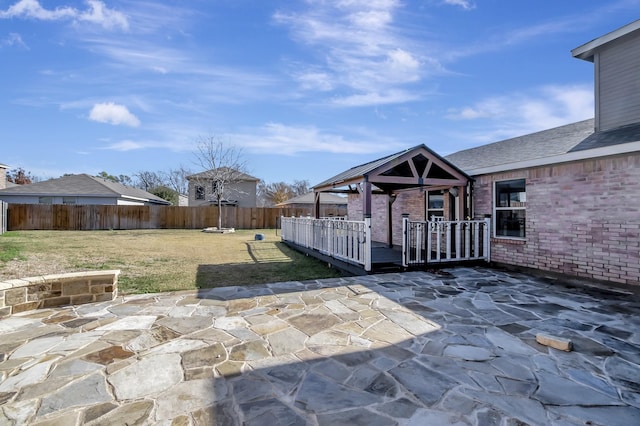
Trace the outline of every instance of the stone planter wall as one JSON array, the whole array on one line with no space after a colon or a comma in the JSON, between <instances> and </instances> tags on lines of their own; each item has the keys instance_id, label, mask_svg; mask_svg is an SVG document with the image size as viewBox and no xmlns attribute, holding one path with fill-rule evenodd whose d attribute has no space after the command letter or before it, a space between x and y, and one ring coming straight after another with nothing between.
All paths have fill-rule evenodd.
<instances>
[{"instance_id":1,"label":"stone planter wall","mask_svg":"<svg viewBox=\"0 0 640 426\"><path fill-rule=\"evenodd\" d=\"M117 281L120 271L115 270L59 274L0 281L0 318L29 310L81 304L112 300L117 296Z\"/></svg>"}]
</instances>

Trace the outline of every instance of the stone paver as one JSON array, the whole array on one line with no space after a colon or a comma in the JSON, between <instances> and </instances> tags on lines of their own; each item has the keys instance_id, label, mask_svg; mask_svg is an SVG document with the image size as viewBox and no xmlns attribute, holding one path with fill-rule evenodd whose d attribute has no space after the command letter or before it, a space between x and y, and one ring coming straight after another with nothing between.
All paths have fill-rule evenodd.
<instances>
[{"instance_id":1,"label":"stone paver","mask_svg":"<svg viewBox=\"0 0 640 426\"><path fill-rule=\"evenodd\" d=\"M305 425L623 425L640 424L640 299L636 291L612 290L594 285L578 286L572 283L483 268L453 268L442 273L414 272L243 287L230 287L189 292L126 296L110 302L22 313L0 321L0 425L109 425L113 424L208 425L253 425L276 424ZM536 336L542 334L572 341L575 350L567 352L537 343Z\"/></svg>"}]
</instances>

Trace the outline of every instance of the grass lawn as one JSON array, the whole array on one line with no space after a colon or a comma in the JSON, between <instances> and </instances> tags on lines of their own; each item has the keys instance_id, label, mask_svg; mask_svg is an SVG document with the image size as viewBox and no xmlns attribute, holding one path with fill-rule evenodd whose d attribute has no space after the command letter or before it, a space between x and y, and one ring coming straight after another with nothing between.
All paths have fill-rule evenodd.
<instances>
[{"instance_id":1,"label":"grass lawn","mask_svg":"<svg viewBox=\"0 0 640 426\"><path fill-rule=\"evenodd\" d=\"M313 258L306 256L287 247L273 229L265 230L241 230L228 234L204 233L198 230L127 230L105 231L12 231L0 236L0 280L49 274L93 270L120 269L119 291L123 293L145 293L286 281L297 281L341 276L340 272ZM265 239L258 242L254 239L256 233L264 233Z\"/></svg>"}]
</instances>

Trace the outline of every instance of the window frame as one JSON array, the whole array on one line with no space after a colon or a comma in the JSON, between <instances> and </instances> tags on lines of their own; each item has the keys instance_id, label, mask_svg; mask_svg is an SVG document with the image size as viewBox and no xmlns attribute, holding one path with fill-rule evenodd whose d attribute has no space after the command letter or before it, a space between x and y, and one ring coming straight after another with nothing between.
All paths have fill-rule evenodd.
<instances>
[{"instance_id":1,"label":"window frame","mask_svg":"<svg viewBox=\"0 0 640 426\"><path fill-rule=\"evenodd\" d=\"M431 221L432 216L444 218L444 194L441 193L441 191L426 191L426 220ZM441 197L442 207L440 208L432 208L430 205L431 197ZM439 214L432 214L434 213L441 213Z\"/></svg>"},{"instance_id":2,"label":"window frame","mask_svg":"<svg viewBox=\"0 0 640 426\"><path fill-rule=\"evenodd\" d=\"M195 185L194 188L194 199L197 200L205 200L206 198L206 188L202 185Z\"/></svg>"},{"instance_id":3,"label":"window frame","mask_svg":"<svg viewBox=\"0 0 640 426\"><path fill-rule=\"evenodd\" d=\"M518 240L523 241L527 239L526 222L527 199L526 195L527 183L525 178L516 178L514 179L509 179L497 180L493 182L492 206L493 214L493 221L492 219L493 231L492 233L494 238ZM520 233L520 236L508 235L498 235L498 212L502 212L504 211L512 211L524 212L524 217ZM517 182L521 181L525 191L519 191L519 197L525 199L517 201L523 205L510 205L514 201L509 197L507 206L499 206L498 199L499 194L499 185L510 182ZM509 196L513 192L508 192Z\"/></svg>"}]
</instances>

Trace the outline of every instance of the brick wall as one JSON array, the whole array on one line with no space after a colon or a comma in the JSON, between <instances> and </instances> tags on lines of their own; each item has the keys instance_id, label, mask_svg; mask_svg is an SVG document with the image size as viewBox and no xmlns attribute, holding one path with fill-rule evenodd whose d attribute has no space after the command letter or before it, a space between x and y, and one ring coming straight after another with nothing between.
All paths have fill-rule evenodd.
<instances>
[{"instance_id":1,"label":"brick wall","mask_svg":"<svg viewBox=\"0 0 640 426\"><path fill-rule=\"evenodd\" d=\"M425 220L425 193L419 190L402 192L398 196L392 207L393 220L392 224L393 240L393 245L402 245L402 213L408 213L410 218L414 220ZM373 241L388 243L388 197L385 195L373 195L372 202L371 232ZM351 220L363 220L363 197L359 194L349 194L348 199L348 218Z\"/></svg>"},{"instance_id":2,"label":"brick wall","mask_svg":"<svg viewBox=\"0 0 640 426\"><path fill-rule=\"evenodd\" d=\"M493 261L508 264L545 270L569 275L635 285L640 285L640 153L637 153L510 172L476 177L474 188L475 216L480 217L492 213L492 200L493 182L500 180L526 178L527 205L526 216L526 240L492 239L491 256Z\"/></svg>"}]
</instances>

